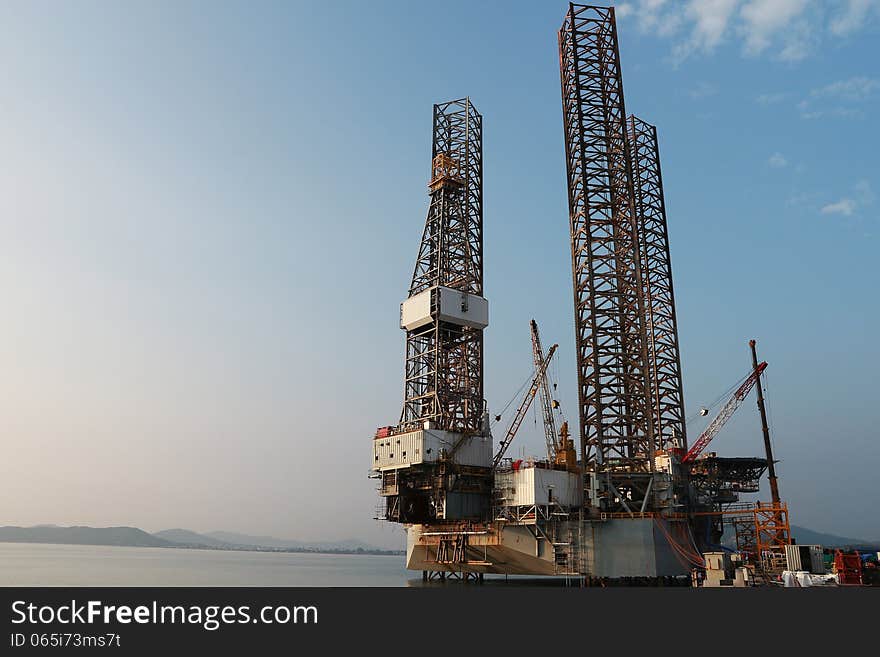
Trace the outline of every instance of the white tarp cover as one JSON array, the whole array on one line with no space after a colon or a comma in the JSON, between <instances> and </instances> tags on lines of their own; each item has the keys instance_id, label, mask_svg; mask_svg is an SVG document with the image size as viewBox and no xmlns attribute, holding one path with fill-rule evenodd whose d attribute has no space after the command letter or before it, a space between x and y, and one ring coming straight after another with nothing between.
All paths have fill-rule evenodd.
<instances>
[{"instance_id":1,"label":"white tarp cover","mask_svg":"<svg viewBox=\"0 0 880 657\"><path fill-rule=\"evenodd\" d=\"M834 586L838 585L838 580L836 575L830 574L824 575L812 574L807 571L783 571L782 576L783 586L788 587Z\"/></svg>"}]
</instances>

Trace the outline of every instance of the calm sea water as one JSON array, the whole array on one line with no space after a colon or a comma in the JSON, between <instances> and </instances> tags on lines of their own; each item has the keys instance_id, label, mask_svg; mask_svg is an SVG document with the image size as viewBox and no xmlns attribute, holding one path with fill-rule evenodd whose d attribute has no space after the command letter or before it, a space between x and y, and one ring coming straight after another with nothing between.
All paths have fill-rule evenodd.
<instances>
[{"instance_id":1,"label":"calm sea water","mask_svg":"<svg viewBox=\"0 0 880 657\"><path fill-rule=\"evenodd\" d=\"M0 586L337 586L394 587L420 584L421 573L404 570L405 556L305 554L160 548L0 543Z\"/></svg>"}]
</instances>

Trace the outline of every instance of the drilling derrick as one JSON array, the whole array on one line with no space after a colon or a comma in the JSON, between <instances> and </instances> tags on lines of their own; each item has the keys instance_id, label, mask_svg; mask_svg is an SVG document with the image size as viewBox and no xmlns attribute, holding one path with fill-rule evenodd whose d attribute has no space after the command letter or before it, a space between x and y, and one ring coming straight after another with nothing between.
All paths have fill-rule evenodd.
<instances>
[{"instance_id":1,"label":"drilling derrick","mask_svg":"<svg viewBox=\"0 0 880 657\"><path fill-rule=\"evenodd\" d=\"M488 324L488 304L483 295L482 162L482 119L467 98L434 105L431 179L428 186L430 199L424 230L407 299L400 306L400 325L406 332L404 404L398 426L379 428L374 439L374 470L382 474L381 494L386 498L385 519L408 523L477 519L487 513L491 490L492 447L483 393L483 330Z\"/></svg>"},{"instance_id":2,"label":"drilling derrick","mask_svg":"<svg viewBox=\"0 0 880 657\"><path fill-rule=\"evenodd\" d=\"M630 511L633 507L646 509L652 478L655 443L649 389L648 345L645 327L645 307L630 147L628 139L614 9L571 4L559 33L560 64L566 156L575 316L579 411L582 463L596 480L586 485L597 490L589 503L601 509Z\"/></svg>"},{"instance_id":3,"label":"drilling derrick","mask_svg":"<svg viewBox=\"0 0 880 657\"><path fill-rule=\"evenodd\" d=\"M443 430L474 433L481 430L483 410L483 352L482 333L485 323L466 316L471 303L486 305L483 299L481 118L467 99L435 106L431 181L429 185L431 201L407 301L402 306L402 325L407 331L405 400L400 424L409 428L429 422ZM439 313L458 304L460 321ZM417 310L405 319L403 312Z\"/></svg>"},{"instance_id":4,"label":"drilling derrick","mask_svg":"<svg viewBox=\"0 0 880 657\"><path fill-rule=\"evenodd\" d=\"M655 441L658 449L684 450L687 444L679 346L666 216L656 127L630 115L628 122L636 213L639 227L641 265L648 346L648 374Z\"/></svg>"}]
</instances>

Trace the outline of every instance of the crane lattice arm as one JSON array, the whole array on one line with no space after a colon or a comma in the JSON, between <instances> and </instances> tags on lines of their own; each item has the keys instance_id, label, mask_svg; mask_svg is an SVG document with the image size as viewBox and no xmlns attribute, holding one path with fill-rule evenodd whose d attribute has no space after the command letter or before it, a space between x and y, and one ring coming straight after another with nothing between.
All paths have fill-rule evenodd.
<instances>
[{"instance_id":1,"label":"crane lattice arm","mask_svg":"<svg viewBox=\"0 0 880 657\"><path fill-rule=\"evenodd\" d=\"M710 423L697 440L691 447L682 459L682 463L690 462L697 458L739 407L752 388L759 379L761 374L767 368L767 362L761 362L739 387L733 395L725 404L714 419Z\"/></svg>"},{"instance_id":2,"label":"crane lattice arm","mask_svg":"<svg viewBox=\"0 0 880 657\"><path fill-rule=\"evenodd\" d=\"M535 396L549 364L558 346L559 345L553 344L550 349L547 356L541 364L532 381L531 385L524 398L517 410L514 418L506 434L499 447L499 451L494 458L493 463L493 467L497 467L514 438Z\"/></svg>"},{"instance_id":3,"label":"crane lattice arm","mask_svg":"<svg viewBox=\"0 0 880 657\"><path fill-rule=\"evenodd\" d=\"M553 403L546 370L541 378L538 389L543 419L548 457L551 461L555 459L558 450L557 435L553 410ZM533 353L536 374L540 370L544 357L537 324L533 318L530 323Z\"/></svg>"}]
</instances>

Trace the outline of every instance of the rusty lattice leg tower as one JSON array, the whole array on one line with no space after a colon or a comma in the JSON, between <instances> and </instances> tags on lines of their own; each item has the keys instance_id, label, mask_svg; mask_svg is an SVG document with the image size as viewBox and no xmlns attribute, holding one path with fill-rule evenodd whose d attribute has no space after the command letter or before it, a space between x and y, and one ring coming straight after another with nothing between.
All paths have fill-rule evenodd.
<instances>
[{"instance_id":1,"label":"rusty lattice leg tower","mask_svg":"<svg viewBox=\"0 0 880 657\"><path fill-rule=\"evenodd\" d=\"M648 367L654 434L658 449L685 449L687 445L679 345L665 206L656 127L630 115L628 126L633 171L634 195L639 228L642 279L644 292L646 332L648 340Z\"/></svg>"},{"instance_id":2,"label":"rusty lattice leg tower","mask_svg":"<svg viewBox=\"0 0 880 657\"><path fill-rule=\"evenodd\" d=\"M648 478L637 475L653 471L654 439L648 392L647 348L638 237L617 38L613 9L571 4L559 34L560 64L566 151L574 294L582 462L593 467L606 490L604 506L629 508L645 500Z\"/></svg>"}]
</instances>

